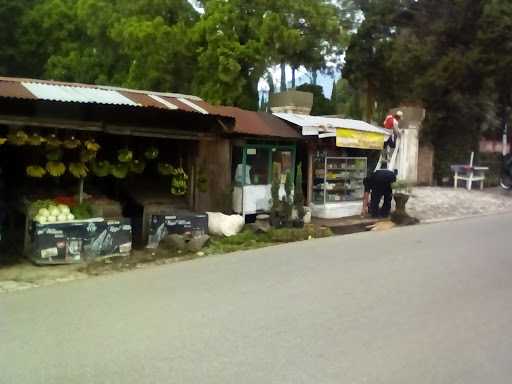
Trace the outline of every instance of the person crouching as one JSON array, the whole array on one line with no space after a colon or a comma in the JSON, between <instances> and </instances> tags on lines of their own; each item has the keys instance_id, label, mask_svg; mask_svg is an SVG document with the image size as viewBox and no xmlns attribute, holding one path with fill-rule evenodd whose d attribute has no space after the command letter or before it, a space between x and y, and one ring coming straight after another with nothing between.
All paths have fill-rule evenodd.
<instances>
[{"instance_id":1,"label":"person crouching","mask_svg":"<svg viewBox=\"0 0 512 384\"><path fill-rule=\"evenodd\" d=\"M396 176L394 172L387 169L387 163L383 162L380 169L376 170L371 177L371 183L370 181L371 188L370 211L372 217L388 217L391 209L392 191L391 185L396 181ZM381 200L383 200L382 206L380 206Z\"/></svg>"}]
</instances>

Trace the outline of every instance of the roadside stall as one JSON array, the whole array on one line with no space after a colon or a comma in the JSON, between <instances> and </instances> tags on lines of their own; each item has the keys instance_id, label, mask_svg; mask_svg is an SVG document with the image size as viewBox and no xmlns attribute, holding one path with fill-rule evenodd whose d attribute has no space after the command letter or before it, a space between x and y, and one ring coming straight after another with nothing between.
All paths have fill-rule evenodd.
<instances>
[{"instance_id":1,"label":"roadside stall","mask_svg":"<svg viewBox=\"0 0 512 384\"><path fill-rule=\"evenodd\" d=\"M211 140L218 132L228 129L232 119L209 114L206 103L192 96L148 92L87 85L7 78L0 78L0 164L8 191L10 231L14 242L35 264L50 264L73 263L100 257L129 254L136 238L137 245L145 246L150 229L167 222L167 232L190 230L189 226L181 224L193 215L194 157L200 140ZM160 205L158 210L153 209L156 199ZM207 224L203 221L200 227L207 231ZM176 219L174 225L169 216Z\"/></svg>"},{"instance_id":2,"label":"roadside stall","mask_svg":"<svg viewBox=\"0 0 512 384\"><path fill-rule=\"evenodd\" d=\"M300 134L294 129L280 119L268 113L248 111L233 107L216 107L218 113L235 118L236 122L231 137L231 159L232 207L233 211L243 216L254 215L264 212L269 212L271 205L271 189L273 174L273 168L277 167L277 171L281 178L281 184L279 193L280 197L285 196L285 182L288 172L294 180L297 165L296 156L298 143L301 139Z\"/></svg>"},{"instance_id":3,"label":"roadside stall","mask_svg":"<svg viewBox=\"0 0 512 384\"><path fill-rule=\"evenodd\" d=\"M12 200L10 216L24 217L23 233L20 239L24 253L37 264L71 263L102 256L115 255L127 255L131 250L131 224L129 219L123 217L120 203L99 193L91 194L84 193L84 182L90 175L99 173L100 161L96 160L101 147L91 135L82 135L78 132L70 132L59 136L47 129L32 130L3 126L0 130L2 146L0 155L4 164L14 160L6 170L7 185L15 195Z\"/></svg>"},{"instance_id":4,"label":"roadside stall","mask_svg":"<svg viewBox=\"0 0 512 384\"><path fill-rule=\"evenodd\" d=\"M274 113L274 115L299 127L303 136L309 138L307 159L308 167L308 201L314 217L330 219L351 216L360 213L364 191L363 180L375 167L383 147L388 132L382 128L376 127L362 121L329 117L312 116L287 113Z\"/></svg>"}]
</instances>

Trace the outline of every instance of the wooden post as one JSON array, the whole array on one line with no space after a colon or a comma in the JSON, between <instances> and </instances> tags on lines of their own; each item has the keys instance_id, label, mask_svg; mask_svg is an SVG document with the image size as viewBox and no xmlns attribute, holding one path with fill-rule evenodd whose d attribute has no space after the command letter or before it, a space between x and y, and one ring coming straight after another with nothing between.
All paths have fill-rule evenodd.
<instances>
[{"instance_id":1,"label":"wooden post","mask_svg":"<svg viewBox=\"0 0 512 384\"><path fill-rule=\"evenodd\" d=\"M79 187L79 204L81 204L83 203L84 193L84 178L80 178Z\"/></svg>"},{"instance_id":2,"label":"wooden post","mask_svg":"<svg viewBox=\"0 0 512 384\"><path fill-rule=\"evenodd\" d=\"M195 203L196 183L196 167L193 161L190 163L189 182L189 208L193 210L195 209Z\"/></svg>"}]
</instances>

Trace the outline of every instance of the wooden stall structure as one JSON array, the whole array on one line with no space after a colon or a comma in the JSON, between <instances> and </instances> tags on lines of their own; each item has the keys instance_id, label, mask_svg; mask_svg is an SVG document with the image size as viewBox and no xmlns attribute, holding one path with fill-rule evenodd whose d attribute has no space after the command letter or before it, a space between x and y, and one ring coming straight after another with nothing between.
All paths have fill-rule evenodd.
<instances>
[{"instance_id":1,"label":"wooden stall structure","mask_svg":"<svg viewBox=\"0 0 512 384\"><path fill-rule=\"evenodd\" d=\"M97 200L96 207L100 206L99 200L112 202L120 208L115 214L97 214L104 219L130 220L137 245L144 245L152 215L171 215L177 211L193 213L193 209L216 210L220 184L200 178L209 172L198 168L198 159L208 159L208 169L221 169L226 166L221 157L208 155L222 150L230 142L222 138L233 130L234 118L219 114L212 106L195 96L118 88L114 87L27 79L0 77L0 166L7 191L7 199L10 221L9 229L15 243L24 244L12 233L18 227L15 222L23 202L31 202L65 196L79 202ZM51 170L50 162L62 169L58 176ZM32 216L26 222L33 236ZM27 209L21 209L24 215L28 215ZM198 193L199 185L204 192ZM66 147L64 143L74 143Z\"/></svg>"}]
</instances>

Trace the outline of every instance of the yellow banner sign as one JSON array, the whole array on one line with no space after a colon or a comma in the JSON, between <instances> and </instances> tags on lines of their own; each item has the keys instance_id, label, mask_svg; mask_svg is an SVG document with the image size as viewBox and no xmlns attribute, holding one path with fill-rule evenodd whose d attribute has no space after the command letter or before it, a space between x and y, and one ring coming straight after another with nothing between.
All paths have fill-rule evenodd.
<instances>
[{"instance_id":1,"label":"yellow banner sign","mask_svg":"<svg viewBox=\"0 0 512 384\"><path fill-rule=\"evenodd\" d=\"M383 147L385 139L385 135L380 133L372 132L365 132L349 129L342 128L336 130L336 147L342 147L368 149L381 150Z\"/></svg>"}]
</instances>

